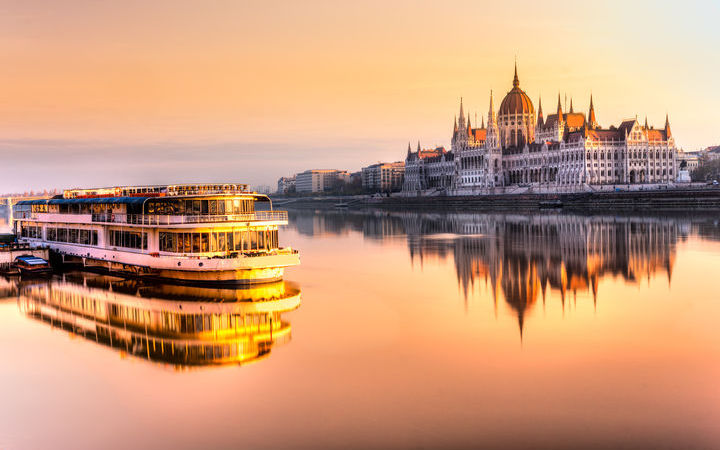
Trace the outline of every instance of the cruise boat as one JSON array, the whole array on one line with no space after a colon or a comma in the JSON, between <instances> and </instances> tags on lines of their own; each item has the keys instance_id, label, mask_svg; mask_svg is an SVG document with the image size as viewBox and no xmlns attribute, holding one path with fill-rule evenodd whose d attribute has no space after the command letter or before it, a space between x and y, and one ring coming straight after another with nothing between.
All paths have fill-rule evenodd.
<instances>
[{"instance_id":1,"label":"cruise boat","mask_svg":"<svg viewBox=\"0 0 720 450\"><path fill-rule=\"evenodd\" d=\"M274 211L269 197L250 191L245 184L184 184L177 185L117 187L93 189L70 189L55 198L21 201L13 207L14 227L19 240L33 247L46 247L64 263L76 263L88 268L98 268L113 273L191 283L209 283L246 284L281 280L286 267L299 264L299 253L290 247L280 248L277 229L288 222L287 211ZM257 202L267 202L267 210L255 210Z\"/></svg>"}]
</instances>

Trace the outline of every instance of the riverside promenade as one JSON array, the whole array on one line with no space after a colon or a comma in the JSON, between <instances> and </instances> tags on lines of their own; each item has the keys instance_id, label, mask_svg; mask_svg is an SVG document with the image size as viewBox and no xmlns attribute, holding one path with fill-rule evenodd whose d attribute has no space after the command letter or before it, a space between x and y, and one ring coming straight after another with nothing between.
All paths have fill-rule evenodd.
<instances>
[{"instance_id":1,"label":"riverside promenade","mask_svg":"<svg viewBox=\"0 0 720 450\"><path fill-rule=\"evenodd\" d=\"M411 210L427 209L455 211L502 210L527 210L553 208L595 210L604 212L641 210L654 211L705 210L711 209L720 211L720 188L704 188L637 191L574 193L556 194L517 194L454 196L421 196L415 197L345 196L287 197L277 196L272 198L276 206L299 208L373 208L398 210L402 209Z\"/></svg>"}]
</instances>

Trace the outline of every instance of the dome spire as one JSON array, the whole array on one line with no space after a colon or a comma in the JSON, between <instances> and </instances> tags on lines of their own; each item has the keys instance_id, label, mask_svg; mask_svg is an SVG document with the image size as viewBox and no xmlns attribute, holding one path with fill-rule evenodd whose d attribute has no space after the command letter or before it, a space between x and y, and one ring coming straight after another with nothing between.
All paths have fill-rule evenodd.
<instances>
[{"instance_id":1,"label":"dome spire","mask_svg":"<svg viewBox=\"0 0 720 450\"><path fill-rule=\"evenodd\" d=\"M669 139L671 136L672 138L671 129L670 131L669 117L667 113L666 114L666 120L665 125L666 139Z\"/></svg>"},{"instance_id":2,"label":"dome spire","mask_svg":"<svg viewBox=\"0 0 720 450\"><path fill-rule=\"evenodd\" d=\"M570 108L569 113L574 113L573 106L573 100L571 96L570 103Z\"/></svg>"},{"instance_id":3,"label":"dome spire","mask_svg":"<svg viewBox=\"0 0 720 450\"><path fill-rule=\"evenodd\" d=\"M513 86L514 88L518 88L519 86L519 80L517 72L517 61L515 61L514 76L513 82Z\"/></svg>"}]
</instances>

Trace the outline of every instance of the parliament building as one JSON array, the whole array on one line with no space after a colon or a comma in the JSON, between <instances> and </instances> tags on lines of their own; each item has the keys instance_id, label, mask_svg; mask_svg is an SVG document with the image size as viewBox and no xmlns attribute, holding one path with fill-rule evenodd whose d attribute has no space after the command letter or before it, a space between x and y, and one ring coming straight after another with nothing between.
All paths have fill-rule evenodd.
<instances>
[{"instance_id":1,"label":"parliament building","mask_svg":"<svg viewBox=\"0 0 720 450\"><path fill-rule=\"evenodd\" d=\"M403 191L409 194L441 192L456 195L491 193L556 192L576 192L600 190L654 188L671 185L677 178L677 151L667 116L664 127L655 129L646 122L642 125L635 119L622 121L618 126L601 127L597 121L592 96L587 114L574 111L572 100L568 111L563 111L559 96L555 113L544 116L540 100L537 112L529 96L521 89L516 66L512 89L505 95L496 114L491 91L487 121L483 118L481 127L472 128L469 114L465 113L461 98L459 116L455 119L450 151L440 148L428 150L418 149L413 153L408 145Z\"/></svg>"}]
</instances>

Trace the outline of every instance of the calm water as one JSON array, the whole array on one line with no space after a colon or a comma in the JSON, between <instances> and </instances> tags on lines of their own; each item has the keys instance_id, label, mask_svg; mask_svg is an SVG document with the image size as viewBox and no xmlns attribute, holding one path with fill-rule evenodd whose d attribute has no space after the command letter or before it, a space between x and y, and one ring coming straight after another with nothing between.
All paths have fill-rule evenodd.
<instances>
[{"instance_id":1,"label":"calm water","mask_svg":"<svg viewBox=\"0 0 720 450\"><path fill-rule=\"evenodd\" d=\"M291 212L292 223L281 236L283 243L301 250L302 266L288 270L287 282L246 290L203 289L154 284L71 272L48 281L0 281L0 448L478 448L720 448L720 216L592 216L557 214L456 214Z\"/></svg>"}]
</instances>

